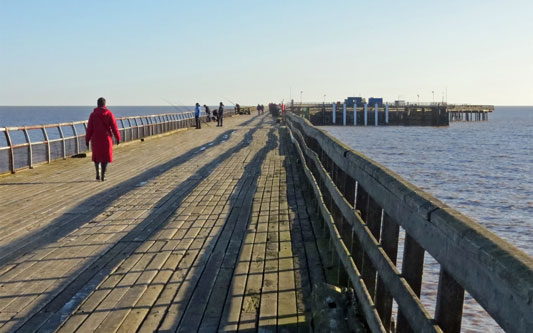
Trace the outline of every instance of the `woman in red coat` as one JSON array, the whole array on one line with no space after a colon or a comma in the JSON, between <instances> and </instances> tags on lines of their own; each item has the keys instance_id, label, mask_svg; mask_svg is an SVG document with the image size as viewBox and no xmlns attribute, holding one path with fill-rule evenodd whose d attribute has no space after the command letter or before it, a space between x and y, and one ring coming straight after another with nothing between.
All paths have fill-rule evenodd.
<instances>
[{"instance_id":1,"label":"woman in red coat","mask_svg":"<svg viewBox=\"0 0 533 333\"><path fill-rule=\"evenodd\" d=\"M88 123L86 134L86 143L88 147L91 140L92 142L92 161L94 161L96 172L96 180L100 180L99 166L101 163L101 180L104 182L107 163L112 162L113 145L112 134L114 135L118 145L120 141L120 135L114 115L106 107L106 100L102 97L97 100L98 107L94 109L90 116Z\"/></svg>"}]
</instances>

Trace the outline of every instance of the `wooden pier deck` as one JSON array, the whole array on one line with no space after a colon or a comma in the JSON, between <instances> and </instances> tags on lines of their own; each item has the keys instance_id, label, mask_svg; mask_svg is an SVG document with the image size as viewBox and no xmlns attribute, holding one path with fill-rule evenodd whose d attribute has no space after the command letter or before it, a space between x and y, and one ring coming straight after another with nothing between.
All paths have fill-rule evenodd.
<instances>
[{"instance_id":1,"label":"wooden pier deck","mask_svg":"<svg viewBox=\"0 0 533 333\"><path fill-rule=\"evenodd\" d=\"M325 275L311 218L305 205L295 160L297 155L285 131L271 121L271 116L243 116L225 119L225 127L203 126L202 130L188 130L119 146L115 151L115 161L109 166L105 182L96 182L90 158L61 160L35 169L0 178L0 332L60 331L65 332L202 331L229 330L308 331L310 318L310 292L313 284L323 282Z\"/></svg>"}]
</instances>

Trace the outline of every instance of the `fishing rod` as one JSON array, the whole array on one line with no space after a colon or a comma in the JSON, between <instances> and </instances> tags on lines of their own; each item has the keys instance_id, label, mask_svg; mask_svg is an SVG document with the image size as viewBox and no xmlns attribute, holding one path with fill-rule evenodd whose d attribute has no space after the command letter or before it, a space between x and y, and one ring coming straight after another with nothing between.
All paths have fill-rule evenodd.
<instances>
[{"instance_id":1,"label":"fishing rod","mask_svg":"<svg viewBox=\"0 0 533 333\"><path fill-rule=\"evenodd\" d=\"M174 108L181 113L188 111L185 106L181 105L181 106L183 109L184 110L180 110L178 106L175 105L169 101L165 99L161 98L164 101L170 105ZM209 125L207 121L203 120L202 117L199 117L200 121L207 125ZM179 100L178 102L180 102ZM180 104L182 104L181 102Z\"/></svg>"},{"instance_id":2,"label":"fishing rod","mask_svg":"<svg viewBox=\"0 0 533 333\"><path fill-rule=\"evenodd\" d=\"M165 99L162 98L160 99L164 101L168 104L174 108L175 110L180 112L181 113L187 111L184 107L185 106L180 106L185 109L182 109L184 110L178 109L180 108L169 101Z\"/></svg>"},{"instance_id":3,"label":"fishing rod","mask_svg":"<svg viewBox=\"0 0 533 333\"><path fill-rule=\"evenodd\" d=\"M223 96L221 97L226 100L235 106L236 106L236 103L235 103L229 99Z\"/></svg>"},{"instance_id":4,"label":"fishing rod","mask_svg":"<svg viewBox=\"0 0 533 333\"><path fill-rule=\"evenodd\" d=\"M223 96L222 97L222 98L228 101L232 104L234 105L235 112L237 112L237 104L232 101L229 99ZM248 114L250 114L249 112Z\"/></svg>"}]
</instances>

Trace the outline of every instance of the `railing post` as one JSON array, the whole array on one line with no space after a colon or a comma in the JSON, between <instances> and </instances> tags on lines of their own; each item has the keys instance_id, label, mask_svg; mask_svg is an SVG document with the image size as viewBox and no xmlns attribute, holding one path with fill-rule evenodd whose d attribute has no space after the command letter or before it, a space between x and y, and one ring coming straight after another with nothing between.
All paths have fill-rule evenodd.
<instances>
[{"instance_id":1,"label":"railing post","mask_svg":"<svg viewBox=\"0 0 533 333\"><path fill-rule=\"evenodd\" d=\"M461 331L461 325L464 296L464 290L462 286L456 282L454 278L441 267L439 278L437 301L435 313L435 320L444 332L457 333Z\"/></svg>"},{"instance_id":2,"label":"railing post","mask_svg":"<svg viewBox=\"0 0 533 333\"><path fill-rule=\"evenodd\" d=\"M366 102L364 105L364 126L367 126L368 117L367 112L368 114L368 105Z\"/></svg>"},{"instance_id":3,"label":"railing post","mask_svg":"<svg viewBox=\"0 0 533 333\"><path fill-rule=\"evenodd\" d=\"M64 135L60 125L57 126L57 127L59 131L61 139L62 139L63 155L63 159L66 159L66 144Z\"/></svg>"},{"instance_id":4,"label":"railing post","mask_svg":"<svg viewBox=\"0 0 533 333\"><path fill-rule=\"evenodd\" d=\"M353 123L355 127L357 124L357 103L354 103L354 121Z\"/></svg>"},{"instance_id":5,"label":"railing post","mask_svg":"<svg viewBox=\"0 0 533 333\"><path fill-rule=\"evenodd\" d=\"M365 221L372 234L379 243L380 238L381 226L382 210L374 199L367 194L368 202L368 208ZM374 297L376 288L376 269L372 264L370 259L365 253L363 261L362 273L362 277L364 281L368 291L371 296Z\"/></svg>"},{"instance_id":6,"label":"railing post","mask_svg":"<svg viewBox=\"0 0 533 333\"><path fill-rule=\"evenodd\" d=\"M402 268L402 275L410 286L416 296L420 297L422 279L424 256L424 250L410 235L406 233L405 238ZM412 331L408 322L402 312L401 307L398 312L397 327L396 332L399 333L408 332Z\"/></svg>"},{"instance_id":7,"label":"railing post","mask_svg":"<svg viewBox=\"0 0 533 333\"><path fill-rule=\"evenodd\" d=\"M49 140L46 129L44 126L41 129L43 133L43 135L47 145L47 162L50 163L51 163L51 149Z\"/></svg>"},{"instance_id":8,"label":"railing post","mask_svg":"<svg viewBox=\"0 0 533 333\"><path fill-rule=\"evenodd\" d=\"M76 144L76 154L79 154L80 152L80 144L78 134L76 129L74 123L71 123L72 128L75 136Z\"/></svg>"},{"instance_id":9,"label":"railing post","mask_svg":"<svg viewBox=\"0 0 533 333\"><path fill-rule=\"evenodd\" d=\"M389 106L388 102L385 106L385 124L388 124L389 122Z\"/></svg>"},{"instance_id":10,"label":"railing post","mask_svg":"<svg viewBox=\"0 0 533 333\"><path fill-rule=\"evenodd\" d=\"M336 122L336 105L334 102L332 105L332 124L335 124Z\"/></svg>"},{"instance_id":11,"label":"railing post","mask_svg":"<svg viewBox=\"0 0 533 333\"><path fill-rule=\"evenodd\" d=\"M83 124L84 126L85 134L86 136L87 130L87 126L88 122L84 122ZM89 149L88 145L87 147L86 145L87 151ZM92 144L90 143L89 143L90 145Z\"/></svg>"},{"instance_id":12,"label":"railing post","mask_svg":"<svg viewBox=\"0 0 533 333\"><path fill-rule=\"evenodd\" d=\"M15 174L15 169L14 152L13 145L9 134L9 130L6 126L5 134L7 143L10 148L9 151L9 165L11 173Z\"/></svg>"},{"instance_id":13,"label":"railing post","mask_svg":"<svg viewBox=\"0 0 533 333\"><path fill-rule=\"evenodd\" d=\"M378 111L379 111L378 107L378 103L375 103L375 126L378 126Z\"/></svg>"},{"instance_id":14,"label":"railing post","mask_svg":"<svg viewBox=\"0 0 533 333\"><path fill-rule=\"evenodd\" d=\"M25 136L26 140L27 144L28 142L29 167L30 169L33 168L33 161L32 146L30 137L26 127L24 127L23 132Z\"/></svg>"},{"instance_id":15,"label":"railing post","mask_svg":"<svg viewBox=\"0 0 533 333\"><path fill-rule=\"evenodd\" d=\"M381 245L383 249L394 265L396 263L398 246L399 230L399 226L389 215L384 212L383 215L383 221L381 239ZM376 290L376 298L375 305L385 328L389 331L391 330L392 302L392 298L383 281L378 276L378 280Z\"/></svg>"},{"instance_id":16,"label":"railing post","mask_svg":"<svg viewBox=\"0 0 533 333\"><path fill-rule=\"evenodd\" d=\"M343 106L343 126L346 126L346 103L344 103Z\"/></svg>"}]
</instances>

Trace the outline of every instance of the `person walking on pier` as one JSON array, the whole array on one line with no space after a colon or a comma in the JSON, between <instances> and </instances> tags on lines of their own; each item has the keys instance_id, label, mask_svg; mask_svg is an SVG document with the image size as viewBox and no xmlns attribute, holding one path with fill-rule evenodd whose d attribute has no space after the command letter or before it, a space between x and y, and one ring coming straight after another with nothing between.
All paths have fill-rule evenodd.
<instances>
[{"instance_id":1,"label":"person walking on pier","mask_svg":"<svg viewBox=\"0 0 533 333\"><path fill-rule=\"evenodd\" d=\"M118 145L120 142L120 135L115 118L111 111L106 106L106 100L101 96L97 101L97 108L94 109L89 118L86 133L86 144L89 148L89 142L92 142L92 160L94 163L96 171L96 180L105 180L105 175L107 164L112 162L113 147L112 135L114 135ZM101 176L100 173L100 165L101 167Z\"/></svg>"},{"instance_id":2,"label":"person walking on pier","mask_svg":"<svg viewBox=\"0 0 533 333\"><path fill-rule=\"evenodd\" d=\"M196 129L201 129L201 125L200 114L201 110L200 105L199 103L196 103L195 108L195 115Z\"/></svg>"},{"instance_id":3,"label":"person walking on pier","mask_svg":"<svg viewBox=\"0 0 533 333\"><path fill-rule=\"evenodd\" d=\"M223 127L223 118L224 106L222 102L220 102L217 115L218 115L217 120L217 126Z\"/></svg>"}]
</instances>

